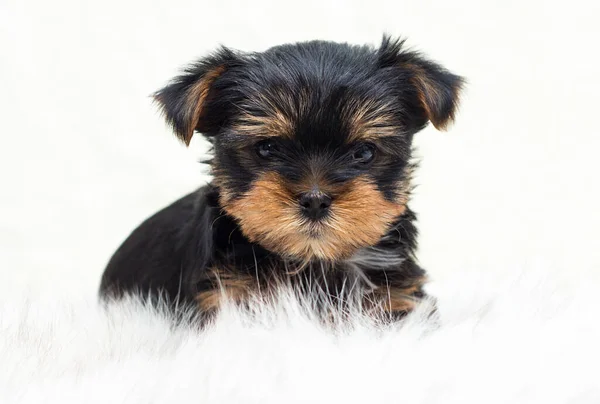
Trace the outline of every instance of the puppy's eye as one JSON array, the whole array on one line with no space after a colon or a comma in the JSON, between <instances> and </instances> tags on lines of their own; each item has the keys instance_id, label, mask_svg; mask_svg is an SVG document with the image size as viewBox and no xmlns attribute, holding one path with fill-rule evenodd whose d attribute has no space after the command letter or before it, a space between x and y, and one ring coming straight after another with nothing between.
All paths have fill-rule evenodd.
<instances>
[{"instance_id":1,"label":"puppy's eye","mask_svg":"<svg viewBox=\"0 0 600 404\"><path fill-rule=\"evenodd\" d=\"M362 144L354 150L352 156L355 163L365 164L370 163L374 159L375 155L375 147L371 144Z\"/></svg>"},{"instance_id":2,"label":"puppy's eye","mask_svg":"<svg viewBox=\"0 0 600 404\"><path fill-rule=\"evenodd\" d=\"M262 141L257 143L255 147L256 151L259 156L260 157L264 159L271 157L273 153L277 151L278 150L277 145L273 140L264 140Z\"/></svg>"}]
</instances>

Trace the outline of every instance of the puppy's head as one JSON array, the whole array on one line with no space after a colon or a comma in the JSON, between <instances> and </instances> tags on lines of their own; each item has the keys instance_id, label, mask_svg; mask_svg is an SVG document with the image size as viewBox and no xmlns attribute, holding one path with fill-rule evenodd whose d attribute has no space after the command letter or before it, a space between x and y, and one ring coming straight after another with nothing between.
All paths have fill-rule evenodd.
<instances>
[{"instance_id":1,"label":"puppy's head","mask_svg":"<svg viewBox=\"0 0 600 404\"><path fill-rule=\"evenodd\" d=\"M405 210L410 186L410 158L412 136L429 122L439 129L445 129L454 117L463 80L417 53L402 49L402 42L385 38L378 49L319 41L274 47L262 53L242 54L224 48L193 65L155 96L178 138L188 143L195 131L201 132L213 142L215 153L212 166L222 208L237 220L244 234L267 249L294 259L335 261L350 256L359 248L376 244Z\"/></svg>"}]
</instances>

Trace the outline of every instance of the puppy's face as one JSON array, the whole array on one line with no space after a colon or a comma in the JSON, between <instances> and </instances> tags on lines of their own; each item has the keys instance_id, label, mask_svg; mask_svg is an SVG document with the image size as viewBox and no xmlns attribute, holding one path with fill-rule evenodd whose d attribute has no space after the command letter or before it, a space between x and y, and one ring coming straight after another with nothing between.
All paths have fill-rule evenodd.
<instances>
[{"instance_id":1,"label":"puppy's face","mask_svg":"<svg viewBox=\"0 0 600 404\"><path fill-rule=\"evenodd\" d=\"M359 248L376 244L405 210L410 186L410 156L412 136L430 121L438 128L444 128L453 117L462 80L413 52L402 51L402 43L385 39L379 49L318 41L272 48L263 53L241 54L224 49L192 66L182 75L156 95L168 120L180 138L188 143L195 130L204 133L214 143L215 153L212 166L223 209L238 221L244 234L267 249L294 259L336 261L350 256Z\"/></svg>"}]
</instances>

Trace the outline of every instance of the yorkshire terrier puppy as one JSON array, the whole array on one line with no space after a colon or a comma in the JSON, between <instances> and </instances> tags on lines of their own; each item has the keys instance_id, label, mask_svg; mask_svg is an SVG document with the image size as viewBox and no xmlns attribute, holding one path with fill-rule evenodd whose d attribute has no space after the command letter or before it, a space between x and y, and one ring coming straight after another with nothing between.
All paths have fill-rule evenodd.
<instances>
[{"instance_id":1,"label":"yorkshire terrier puppy","mask_svg":"<svg viewBox=\"0 0 600 404\"><path fill-rule=\"evenodd\" d=\"M318 41L277 46L260 53L243 53L223 48L193 64L154 96L177 136L188 145L195 131L204 134L213 144L214 154L209 163L214 181L168 206L141 224L114 254L103 275L100 294L105 298L115 298L130 293L140 293L199 308L199 312L211 317L226 298L241 305L252 297L273 295L280 285L290 285L300 294L315 294L315 299L339 308L350 302L359 302L366 311L378 308L395 320L410 312L424 296L425 271L418 265L414 256L416 245L415 214L407 207L411 190L411 145L413 136L430 122L441 131L454 119L463 79L417 53L404 48L403 42L385 36L379 48Z\"/></svg>"}]
</instances>

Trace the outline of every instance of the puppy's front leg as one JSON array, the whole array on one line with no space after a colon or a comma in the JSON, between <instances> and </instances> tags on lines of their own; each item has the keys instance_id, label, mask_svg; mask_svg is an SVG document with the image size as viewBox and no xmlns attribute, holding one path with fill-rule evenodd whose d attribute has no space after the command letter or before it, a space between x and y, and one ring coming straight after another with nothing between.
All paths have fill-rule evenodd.
<instances>
[{"instance_id":1,"label":"puppy's front leg","mask_svg":"<svg viewBox=\"0 0 600 404\"><path fill-rule=\"evenodd\" d=\"M201 284L205 285L197 294L195 299L202 313L208 316L214 316L225 302L230 302L236 305L243 305L258 290L256 279L244 274L238 273L231 270L226 270L213 268L208 273L208 278Z\"/></svg>"},{"instance_id":2,"label":"puppy's front leg","mask_svg":"<svg viewBox=\"0 0 600 404\"><path fill-rule=\"evenodd\" d=\"M382 312L387 314L392 321L400 320L415 309L418 304L423 301L426 295L423 290L423 286L426 281L426 277L420 277L412 280L394 283L395 282L387 282L382 284L376 285L376 289L364 296L363 305L368 312Z\"/></svg>"}]
</instances>

